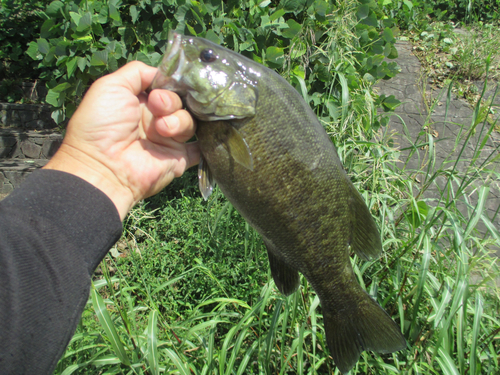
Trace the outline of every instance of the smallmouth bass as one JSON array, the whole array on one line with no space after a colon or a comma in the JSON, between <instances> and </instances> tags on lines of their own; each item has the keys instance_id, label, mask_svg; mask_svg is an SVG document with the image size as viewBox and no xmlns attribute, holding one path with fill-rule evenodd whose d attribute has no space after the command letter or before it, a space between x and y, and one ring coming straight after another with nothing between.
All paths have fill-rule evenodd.
<instances>
[{"instance_id":1,"label":"smallmouth bass","mask_svg":"<svg viewBox=\"0 0 500 375\"><path fill-rule=\"evenodd\" d=\"M197 134L202 156L199 171L200 189L206 200L210 194L214 181L237 210L262 237L267 249L272 276L279 290L287 296L299 287L299 272L304 275L319 297L322 307L326 337L331 356L341 372L346 373L355 365L362 351L389 353L404 349L406 343L399 327L379 305L357 283L349 258L350 249L365 260L375 259L382 250L381 239L375 223L364 201L345 172L332 142L310 107L286 80L273 71L243 56L204 39L171 33L167 50L151 88L161 88L176 92L182 99L190 113L197 119Z\"/></svg>"}]
</instances>

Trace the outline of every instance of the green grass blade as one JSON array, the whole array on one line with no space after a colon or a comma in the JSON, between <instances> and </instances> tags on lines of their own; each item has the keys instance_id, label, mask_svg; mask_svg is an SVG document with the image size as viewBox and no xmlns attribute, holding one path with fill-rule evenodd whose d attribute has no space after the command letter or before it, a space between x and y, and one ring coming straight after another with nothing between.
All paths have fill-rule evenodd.
<instances>
[{"instance_id":1,"label":"green grass blade","mask_svg":"<svg viewBox=\"0 0 500 375\"><path fill-rule=\"evenodd\" d=\"M191 375L191 374L190 370L186 367L183 360L181 360L176 352L170 349L164 349L165 354L168 356L181 375Z\"/></svg>"},{"instance_id":2,"label":"green grass blade","mask_svg":"<svg viewBox=\"0 0 500 375\"><path fill-rule=\"evenodd\" d=\"M93 306L99 321L104 330L107 337L111 345L113 351L123 364L128 366L130 365L130 361L127 355L127 353L121 341L117 332L114 324L108 312L105 304L102 298L96 289L92 287L91 295Z\"/></svg>"},{"instance_id":3,"label":"green grass blade","mask_svg":"<svg viewBox=\"0 0 500 375\"><path fill-rule=\"evenodd\" d=\"M150 372L154 375L159 375L158 349L157 326L158 311L154 310L150 312L146 333L147 337L147 359L149 364Z\"/></svg>"},{"instance_id":4,"label":"green grass blade","mask_svg":"<svg viewBox=\"0 0 500 375\"><path fill-rule=\"evenodd\" d=\"M475 298L475 305L474 318L472 332L472 340L470 352L470 374L474 375L478 373L477 368L478 357L477 352L477 348L479 336L480 327L483 311L483 301L481 293L478 291L476 291Z\"/></svg>"},{"instance_id":5,"label":"green grass blade","mask_svg":"<svg viewBox=\"0 0 500 375\"><path fill-rule=\"evenodd\" d=\"M476 226L480 219L483 212L484 206L487 199L490 187L484 185L480 187L478 194L478 201L476 207L474 211L474 215L469 221L467 226L463 237L467 239L470 233Z\"/></svg>"},{"instance_id":6,"label":"green grass blade","mask_svg":"<svg viewBox=\"0 0 500 375\"><path fill-rule=\"evenodd\" d=\"M266 352L265 362L264 366L269 367L269 364L273 347L274 341L276 337L276 328L279 317L280 317L283 300L278 300L275 306L275 310L273 314L267 335L265 343Z\"/></svg>"},{"instance_id":7,"label":"green grass blade","mask_svg":"<svg viewBox=\"0 0 500 375\"><path fill-rule=\"evenodd\" d=\"M438 351L438 355L436 359L440 367L445 375L459 375L458 369L456 368L455 364L449 354L441 347L440 347Z\"/></svg>"},{"instance_id":8,"label":"green grass blade","mask_svg":"<svg viewBox=\"0 0 500 375\"><path fill-rule=\"evenodd\" d=\"M237 375L242 375L248 373L246 370L249 362L251 358L259 343L260 342L256 340L252 345L249 350L246 351L244 356L238 368Z\"/></svg>"}]
</instances>

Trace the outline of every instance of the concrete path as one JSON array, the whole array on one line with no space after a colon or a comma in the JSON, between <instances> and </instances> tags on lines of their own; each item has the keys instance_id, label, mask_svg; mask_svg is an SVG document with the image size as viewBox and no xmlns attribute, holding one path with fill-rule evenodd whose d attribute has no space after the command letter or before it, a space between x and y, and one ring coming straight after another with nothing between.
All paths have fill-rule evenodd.
<instances>
[{"instance_id":1,"label":"concrete path","mask_svg":"<svg viewBox=\"0 0 500 375\"><path fill-rule=\"evenodd\" d=\"M396 110L396 116L392 116L388 128L388 132L395 132L393 138L402 150L399 167L406 165L406 169L420 190L424 186L426 168L429 161L428 148L423 145L431 135L435 149L434 170L444 169L451 170L459 158L457 169L462 176L473 176L474 166L480 166L487 158L499 157L500 134L494 131L482 151L476 155L478 145L485 135L490 125L478 124L474 135L467 139L472 124L473 110L465 99L458 98L453 94L447 106L447 88L441 91L432 89L422 76L420 62L412 53L411 43L402 41L395 44L399 54L397 61L402 70L396 77L378 84L378 94L393 95L403 103ZM464 203L460 206L463 213L468 210L473 212L476 208L478 188L482 185L490 186L489 194L483 211L500 230L500 180L495 173L500 173L499 160L489 164L490 174L483 173L474 186L466 190L470 205ZM441 176L423 193L423 197L430 206L441 196L440 191L448 184L456 193L458 186L457 182L450 185L447 177ZM496 117L500 111L500 92L495 101L497 106ZM478 225L479 231L486 234L486 228L481 221ZM494 92L495 87L488 87L488 96ZM477 157L475 164L470 164L473 157ZM500 249L493 249L499 257ZM462 147L467 140L466 146L461 154Z\"/></svg>"}]
</instances>

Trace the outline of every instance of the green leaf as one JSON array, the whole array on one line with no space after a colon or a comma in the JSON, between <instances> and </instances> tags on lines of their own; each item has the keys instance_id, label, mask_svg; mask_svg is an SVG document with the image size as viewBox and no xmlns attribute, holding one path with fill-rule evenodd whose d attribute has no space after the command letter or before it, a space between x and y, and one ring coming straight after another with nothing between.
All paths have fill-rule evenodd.
<instances>
[{"instance_id":1,"label":"green leaf","mask_svg":"<svg viewBox=\"0 0 500 375\"><path fill-rule=\"evenodd\" d=\"M61 96L60 92L57 92L51 89L49 89L45 99L46 102L51 105L55 107L58 107L62 105L61 100Z\"/></svg>"},{"instance_id":2,"label":"green leaf","mask_svg":"<svg viewBox=\"0 0 500 375\"><path fill-rule=\"evenodd\" d=\"M132 23L136 23L139 17L139 11L138 11L136 6L135 5L131 5L129 10L132 19Z\"/></svg>"},{"instance_id":3,"label":"green leaf","mask_svg":"<svg viewBox=\"0 0 500 375\"><path fill-rule=\"evenodd\" d=\"M60 1L54 1L46 8L45 12L48 16L56 18L61 16L61 11L64 6L64 4Z\"/></svg>"},{"instance_id":4,"label":"green leaf","mask_svg":"<svg viewBox=\"0 0 500 375\"><path fill-rule=\"evenodd\" d=\"M392 31L390 28L386 27L383 32L382 34L382 38L388 43L394 43L395 41L395 39Z\"/></svg>"},{"instance_id":5,"label":"green leaf","mask_svg":"<svg viewBox=\"0 0 500 375\"><path fill-rule=\"evenodd\" d=\"M40 31L40 35L42 38L46 38L50 36L51 33L50 32L55 23L54 22L52 19L48 19L43 23Z\"/></svg>"},{"instance_id":6,"label":"green leaf","mask_svg":"<svg viewBox=\"0 0 500 375\"><path fill-rule=\"evenodd\" d=\"M26 50L26 54L34 60L38 60L42 59L42 55L40 54L39 49L37 42L32 41L32 42L29 43L29 47L27 51Z\"/></svg>"},{"instance_id":7,"label":"green leaf","mask_svg":"<svg viewBox=\"0 0 500 375\"><path fill-rule=\"evenodd\" d=\"M283 64L284 54L283 48L281 48L272 46L267 48L266 53L266 58L269 62L277 64Z\"/></svg>"},{"instance_id":8,"label":"green leaf","mask_svg":"<svg viewBox=\"0 0 500 375\"><path fill-rule=\"evenodd\" d=\"M280 2L280 7L282 7L285 11L290 12L301 11L303 10L305 6L306 0L285 0Z\"/></svg>"},{"instance_id":9,"label":"green leaf","mask_svg":"<svg viewBox=\"0 0 500 375\"><path fill-rule=\"evenodd\" d=\"M69 12L71 18L75 25L78 27L80 21L82 17L83 16L75 12Z\"/></svg>"},{"instance_id":10,"label":"green leaf","mask_svg":"<svg viewBox=\"0 0 500 375\"><path fill-rule=\"evenodd\" d=\"M219 36L211 29L209 30L208 30L205 36L206 39L211 41L216 44L220 44L221 42Z\"/></svg>"},{"instance_id":11,"label":"green leaf","mask_svg":"<svg viewBox=\"0 0 500 375\"><path fill-rule=\"evenodd\" d=\"M286 22L289 27L290 28L284 29L282 31L282 35L287 38L291 39L301 32L302 28L302 25L292 19L290 19Z\"/></svg>"},{"instance_id":12,"label":"green leaf","mask_svg":"<svg viewBox=\"0 0 500 375\"><path fill-rule=\"evenodd\" d=\"M378 22L376 14L371 10L370 9L368 16L361 20L360 23L365 25L375 27L375 28L378 27Z\"/></svg>"},{"instance_id":13,"label":"green leaf","mask_svg":"<svg viewBox=\"0 0 500 375\"><path fill-rule=\"evenodd\" d=\"M76 70L77 66L78 58L76 57L72 57L66 62L67 76L69 78L71 78Z\"/></svg>"},{"instance_id":14,"label":"green leaf","mask_svg":"<svg viewBox=\"0 0 500 375\"><path fill-rule=\"evenodd\" d=\"M120 13L118 9L118 0L110 0L108 6L109 14L108 14L111 19L117 22L121 22L121 18Z\"/></svg>"},{"instance_id":15,"label":"green leaf","mask_svg":"<svg viewBox=\"0 0 500 375\"><path fill-rule=\"evenodd\" d=\"M390 96L384 99L382 103L384 109L392 111L396 109L401 103L398 99L396 99L394 95L390 95ZM422 203L426 204L423 202L422 202Z\"/></svg>"},{"instance_id":16,"label":"green leaf","mask_svg":"<svg viewBox=\"0 0 500 375\"><path fill-rule=\"evenodd\" d=\"M65 82L58 85L50 90L51 91L55 93L60 93L67 90L69 88L73 86L68 82Z\"/></svg>"},{"instance_id":17,"label":"green leaf","mask_svg":"<svg viewBox=\"0 0 500 375\"><path fill-rule=\"evenodd\" d=\"M77 63L78 67L82 73L83 73L87 66L87 58L85 57L78 57L77 60L78 60Z\"/></svg>"},{"instance_id":18,"label":"green leaf","mask_svg":"<svg viewBox=\"0 0 500 375\"><path fill-rule=\"evenodd\" d=\"M403 3L408 7L410 11L413 9L413 5L412 1L408 0L403 0Z\"/></svg>"},{"instance_id":19,"label":"green leaf","mask_svg":"<svg viewBox=\"0 0 500 375\"><path fill-rule=\"evenodd\" d=\"M92 24L92 14L89 12L87 12L80 18L77 29L77 32L82 32L88 30L89 30Z\"/></svg>"},{"instance_id":20,"label":"green leaf","mask_svg":"<svg viewBox=\"0 0 500 375\"><path fill-rule=\"evenodd\" d=\"M270 21L272 22L281 17L286 13L284 9L280 9L270 15Z\"/></svg>"},{"instance_id":21,"label":"green leaf","mask_svg":"<svg viewBox=\"0 0 500 375\"><path fill-rule=\"evenodd\" d=\"M358 19L358 20L362 20L369 16L368 15L370 10L370 9L368 5L364 4L360 4L358 7L356 14Z\"/></svg>"},{"instance_id":22,"label":"green leaf","mask_svg":"<svg viewBox=\"0 0 500 375\"><path fill-rule=\"evenodd\" d=\"M91 66L106 66L108 61L108 52L106 51L96 51L92 56L90 63Z\"/></svg>"},{"instance_id":23,"label":"green leaf","mask_svg":"<svg viewBox=\"0 0 500 375\"><path fill-rule=\"evenodd\" d=\"M50 50L50 46L47 40L43 38L40 38L37 40L37 44L39 52L43 54L47 54Z\"/></svg>"}]
</instances>

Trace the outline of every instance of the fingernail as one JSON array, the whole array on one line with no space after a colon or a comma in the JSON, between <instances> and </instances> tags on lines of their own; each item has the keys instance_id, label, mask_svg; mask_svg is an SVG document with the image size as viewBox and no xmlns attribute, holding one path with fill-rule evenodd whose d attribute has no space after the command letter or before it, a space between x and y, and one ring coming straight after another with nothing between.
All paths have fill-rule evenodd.
<instances>
[{"instance_id":1,"label":"fingernail","mask_svg":"<svg viewBox=\"0 0 500 375\"><path fill-rule=\"evenodd\" d=\"M175 116L171 115L164 118L166 124L169 131L174 132L179 128L179 119Z\"/></svg>"}]
</instances>

